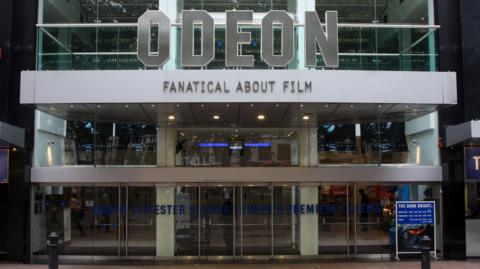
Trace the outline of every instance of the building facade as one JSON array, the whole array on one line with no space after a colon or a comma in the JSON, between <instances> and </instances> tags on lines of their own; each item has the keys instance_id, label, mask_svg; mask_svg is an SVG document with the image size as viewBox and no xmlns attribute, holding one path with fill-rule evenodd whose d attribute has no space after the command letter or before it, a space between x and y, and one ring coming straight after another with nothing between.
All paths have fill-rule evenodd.
<instances>
[{"instance_id":1,"label":"building facade","mask_svg":"<svg viewBox=\"0 0 480 269\"><path fill-rule=\"evenodd\" d=\"M233 1L147 0L133 1L39 0L36 70L22 72L21 103L35 108L34 148L30 200L30 255L33 261L46 259L46 237L54 231L62 238L62 258L87 261L129 259L136 260L305 259L374 257L385 260L393 257L397 247L418 250L420 236L432 230L436 256L443 257L444 245L441 153L439 145L440 133L438 111L457 104L456 72L439 72L437 33L440 27L435 20L436 6L433 0L332 1L328 0ZM436 218L431 227L411 226L399 231L396 222L396 201L434 201ZM185 33L188 12L204 10L204 17L191 19L191 41ZM191 62L209 53L213 58L198 65ZM142 20L150 13L145 35L141 34ZM292 58L277 65L271 62L288 57L290 51ZM230 24L236 13L239 17L234 25Z\"/></svg>"}]
</instances>

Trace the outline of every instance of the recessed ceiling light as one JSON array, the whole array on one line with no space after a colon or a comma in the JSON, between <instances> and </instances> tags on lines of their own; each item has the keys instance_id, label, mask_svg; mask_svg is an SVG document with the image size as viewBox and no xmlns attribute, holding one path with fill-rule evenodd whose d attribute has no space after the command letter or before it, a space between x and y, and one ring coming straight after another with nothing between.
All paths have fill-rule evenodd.
<instances>
[{"instance_id":1,"label":"recessed ceiling light","mask_svg":"<svg viewBox=\"0 0 480 269\"><path fill-rule=\"evenodd\" d=\"M308 115L303 115L302 119L305 121L306 121L310 120L310 116Z\"/></svg>"},{"instance_id":2,"label":"recessed ceiling light","mask_svg":"<svg viewBox=\"0 0 480 269\"><path fill-rule=\"evenodd\" d=\"M276 103L275 107L279 107L281 105L277 104Z\"/></svg>"},{"instance_id":3,"label":"recessed ceiling light","mask_svg":"<svg viewBox=\"0 0 480 269\"><path fill-rule=\"evenodd\" d=\"M180 107L182 105L178 104L177 103L176 107Z\"/></svg>"},{"instance_id":4,"label":"recessed ceiling light","mask_svg":"<svg viewBox=\"0 0 480 269\"><path fill-rule=\"evenodd\" d=\"M226 107L230 107L230 104L226 104Z\"/></svg>"},{"instance_id":5,"label":"recessed ceiling light","mask_svg":"<svg viewBox=\"0 0 480 269\"><path fill-rule=\"evenodd\" d=\"M153 103L151 106L152 108L156 106L154 105Z\"/></svg>"},{"instance_id":6,"label":"recessed ceiling light","mask_svg":"<svg viewBox=\"0 0 480 269\"><path fill-rule=\"evenodd\" d=\"M325 108L328 108L330 106L327 104L325 104Z\"/></svg>"},{"instance_id":7,"label":"recessed ceiling light","mask_svg":"<svg viewBox=\"0 0 480 269\"><path fill-rule=\"evenodd\" d=\"M175 120L176 116L175 118L175 115L169 115L168 118L168 120L172 120L171 121Z\"/></svg>"},{"instance_id":8,"label":"recessed ceiling light","mask_svg":"<svg viewBox=\"0 0 480 269\"><path fill-rule=\"evenodd\" d=\"M254 104L250 104L250 107L254 107L255 105Z\"/></svg>"},{"instance_id":9,"label":"recessed ceiling light","mask_svg":"<svg viewBox=\"0 0 480 269\"><path fill-rule=\"evenodd\" d=\"M265 115L261 114L257 116L257 119L260 120L265 120L266 116L265 118Z\"/></svg>"},{"instance_id":10,"label":"recessed ceiling light","mask_svg":"<svg viewBox=\"0 0 480 269\"><path fill-rule=\"evenodd\" d=\"M101 108L101 105L98 105L95 107L100 108Z\"/></svg>"},{"instance_id":11,"label":"recessed ceiling light","mask_svg":"<svg viewBox=\"0 0 480 269\"><path fill-rule=\"evenodd\" d=\"M205 105L203 104L201 104L201 107L205 107Z\"/></svg>"},{"instance_id":12,"label":"recessed ceiling light","mask_svg":"<svg viewBox=\"0 0 480 269\"><path fill-rule=\"evenodd\" d=\"M237 133L240 131L237 129L234 131Z\"/></svg>"},{"instance_id":13,"label":"recessed ceiling light","mask_svg":"<svg viewBox=\"0 0 480 269\"><path fill-rule=\"evenodd\" d=\"M218 115L214 115L213 118L215 120L219 120L220 118L220 116Z\"/></svg>"},{"instance_id":14,"label":"recessed ceiling light","mask_svg":"<svg viewBox=\"0 0 480 269\"><path fill-rule=\"evenodd\" d=\"M300 104L300 107L303 108L305 106L302 104Z\"/></svg>"}]
</instances>

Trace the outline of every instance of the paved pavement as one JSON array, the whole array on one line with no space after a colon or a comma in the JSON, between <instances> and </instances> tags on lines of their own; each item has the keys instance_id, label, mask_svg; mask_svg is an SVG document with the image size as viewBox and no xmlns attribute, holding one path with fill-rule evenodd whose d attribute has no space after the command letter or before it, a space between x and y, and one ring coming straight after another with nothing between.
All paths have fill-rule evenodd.
<instances>
[{"instance_id":1,"label":"paved pavement","mask_svg":"<svg viewBox=\"0 0 480 269\"><path fill-rule=\"evenodd\" d=\"M354 263L303 263L299 264L293 263L265 264L188 264L166 265L144 265L132 266L118 265L114 266L110 265L64 265L60 266L60 269L181 269L185 268L192 269L331 269L416 269L420 269L420 262L356 262ZM432 269L480 269L480 259L479 261L457 262L436 262L432 263ZM48 265L35 265L13 264L0 264L0 269L47 269Z\"/></svg>"}]
</instances>

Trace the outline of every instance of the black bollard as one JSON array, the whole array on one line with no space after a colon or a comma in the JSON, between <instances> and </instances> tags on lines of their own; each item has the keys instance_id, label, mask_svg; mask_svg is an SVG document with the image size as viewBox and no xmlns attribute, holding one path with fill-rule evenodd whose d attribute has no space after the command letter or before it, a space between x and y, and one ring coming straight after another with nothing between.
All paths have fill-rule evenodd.
<instances>
[{"instance_id":1,"label":"black bollard","mask_svg":"<svg viewBox=\"0 0 480 269\"><path fill-rule=\"evenodd\" d=\"M52 232L48 237L47 244L49 252L49 269L58 269L59 264L58 259L58 246L59 238L57 234L58 233Z\"/></svg>"},{"instance_id":2,"label":"black bollard","mask_svg":"<svg viewBox=\"0 0 480 269\"><path fill-rule=\"evenodd\" d=\"M424 236L421 240L421 249L422 253L421 262L421 269L431 269L430 250L431 252L431 240L428 236Z\"/></svg>"}]
</instances>

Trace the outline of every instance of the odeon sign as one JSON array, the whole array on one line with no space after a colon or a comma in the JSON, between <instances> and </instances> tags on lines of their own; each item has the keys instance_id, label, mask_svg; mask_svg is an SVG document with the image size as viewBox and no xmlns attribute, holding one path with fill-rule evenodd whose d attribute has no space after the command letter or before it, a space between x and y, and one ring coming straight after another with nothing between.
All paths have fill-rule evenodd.
<instances>
[{"instance_id":1,"label":"odeon sign","mask_svg":"<svg viewBox=\"0 0 480 269\"><path fill-rule=\"evenodd\" d=\"M181 58L181 64L185 67L205 67L215 58L215 26L213 17L205 11L201 10L182 11ZM294 20L287 12L274 10L267 13L261 21L261 59L271 67L285 67L294 59L295 49L294 26ZM171 24L169 19L162 11L154 10L148 10L138 19L137 56L146 66L155 67L162 67L170 58L170 30ZM339 63L338 50L338 15L336 11L327 11L325 16L326 22L325 31L316 12L309 11L305 13L305 67L317 67L317 45L320 50L326 67L338 67ZM240 55L239 45L251 44L251 34L247 32L239 32L239 25L252 23L253 17L253 11L226 11L225 52L225 67L253 67L255 60L253 55ZM281 27L282 36L281 41L281 53L274 53L274 39L273 35L275 27ZM194 53L194 30L197 28L201 29L201 53ZM158 26L158 41L156 50L151 49L151 33L153 25Z\"/></svg>"}]
</instances>

